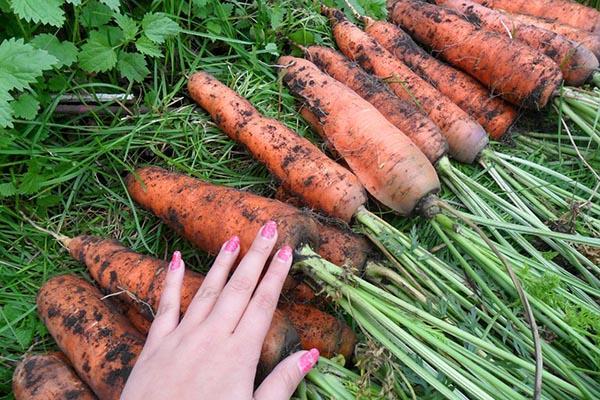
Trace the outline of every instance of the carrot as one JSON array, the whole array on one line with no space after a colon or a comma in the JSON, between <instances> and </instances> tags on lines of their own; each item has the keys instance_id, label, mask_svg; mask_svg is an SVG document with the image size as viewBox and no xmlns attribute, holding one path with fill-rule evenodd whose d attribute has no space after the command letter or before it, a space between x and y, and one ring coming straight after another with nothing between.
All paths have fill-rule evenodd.
<instances>
[{"instance_id":1,"label":"carrot","mask_svg":"<svg viewBox=\"0 0 600 400\"><path fill-rule=\"evenodd\" d=\"M319 307L323 306L326 304L323 297L317 295L313 289L305 283L289 275L284 283L280 300L282 304L292 303L309 304Z\"/></svg>"},{"instance_id":2,"label":"carrot","mask_svg":"<svg viewBox=\"0 0 600 400\"><path fill-rule=\"evenodd\" d=\"M103 400L118 399L135 362L143 347L144 339L123 315L119 314L110 302L102 299L102 295L99 290L83 279L72 275L63 275L51 279L43 285L38 294L37 301L38 311L49 332L72 364L77 373L89 386L98 397Z\"/></svg>"},{"instance_id":3,"label":"carrot","mask_svg":"<svg viewBox=\"0 0 600 400\"><path fill-rule=\"evenodd\" d=\"M107 293L114 293L126 291L121 298L126 302L131 303L130 295L134 296L140 301L136 304L139 312L129 310L128 314L134 318L134 325L144 333L147 333L144 322L139 319L140 315L148 321L153 320L153 313L158 307L168 263L165 261L137 253L125 247L117 241L89 236L79 236L66 242L72 256L85 264L90 274ZM296 349L301 341L288 313L280 309L275 312L272 323L263 345L259 366L260 376L264 376L292 351ZM194 296L202 284L204 278L201 274L186 269L182 286L181 309L182 314L186 312ZM321 329L322 343L315 346L320 350L327 350L331 339L327 338L328 332L324 329L317 327L317 330ZM293 288L306 294L310 288L299 283ZM291 291L291 284L287 287Z\"/></svg>"},{"instance_id":4,"label":"carrot","mask_svg":"<svg viewBox=\"0 0 600 400\"><path fill-rule=\"evenodd\" d=\"M582 30L600 34L600 12L592 8L571 0L475 0L486 7L502 9L512 13L525 14L548 19L575 27Z\"/></svg>"},{"instance_id":5,"label":"carrot","mask_svg":"<svg viewBox=\"0 0 600 400\"><path fill-rule=\"evenodd\" d=\"M469 0L435 0L436 4L453 9L465 16L469 21L482 28L500 33L540 51L556 62L561 69L566 83L570 85L579 86L586 82L599 65L598 61L593 53L586 48L556 33L524 23L492 9L487 8Z\"/></svg>"},{"instance_id":6,"label":"carrot","mask_svg":"<svg viewBox=\"0 0 600 400\"><path fill-rule=\"evenodd\" d=\"M341 354L347 357L352 354L357 340L356 336L349 326L342 321L313 307L302 304L293 303L282 306L288 314L292 322L300 334L302 347L306 349L314 348L318 346L323 356L329 358L337 354ZM324 343L323 338L328 338L329 343ZM322 332L326 332L325 336Z\"/></svg>"},{"instance_id":7,"label":"carrot","mask_svg":"<svg viewBox=\"0 0 600 400\"><path fill-rule=\"evenodd\" d=\"M498 140L507 132L517 118L517 112L513 107L499 97L492 96L486 88L469 75L446 64L432 56L416 44L409 35L395 25L385 21L376 21L365 17L365 31L397 58L408 66L423 79L428 82L472 117L476 119L487 132L491 138Z\"/></svg>"},{"instance_id":8,"label":"carrot","mask_svg":"<svg viewBox=\"0 0 600 400\"><path fill-rule=\"evenodd\" d=\"M25 356L19 363L14 371L12 384L13 394L16 400L53 400L57 399L80 400L93 400L97 398L85 383L78 377L66 358L61 352L54 352L53 353L30 355Z\"/></svg>"},{"instance_id":9,"label":"carrot","mask_svg":"<svg viewBox=\"0 0 600 400\"><path fill-rule=\"evenodd\" d=\"M395 95L385 84L362 69L355 63L348 60L345 56L330 48L321 46L310 46L303 49L306 58L332 77L349 87L374 106L395 126L409 137L421 150L433 165L448 151L448 144L437 126L420 110L411 102L406 102ZM314 121L309 121L310 125L314 125Z\"/></svg>"},{"instance_id":10,"label":"carrot","mask_svg":"<svg viewBox=\"0 0 600 400\"><path fill-rule=\"evenodd\" d=\"M363 236L354 233L347 227L326 220L322 221L318 221L319 229L319 245L316 251L320 256L329 261L340 266L351 266L355 268L359 271L363 271L369 256L374 253L369 241ZM281 201L291 204L297 207L302 207L303 205L300 200L289 193L283 187L279 187L276 193L276 198Z\"/></svg>"},{"instance_id":11,"label":"carrot","mask_svg":"<svg viewBox=\"0 0 600 400\"><path fill-rule=\"evenodd\" d=\"M449 99L428 83L422 79L365 32L351 22L338 10L322 7L323 12L330 18L333 28L333 35L341 51L349 58L358 62L367 72L371 73L384 80L398 97L415 104L423 110L429 117L442 131L449 145L449 154L460 162L472 163L488 142L487 134L481 126Z\"/></svg>"},{"instance_id":12,"label":"carrot","mask_svg":"<svg viewBox=\"0 0 600 400\"><path fill-rule=\"evenodd\" d=\"M342 156L370 193L381 202L402 215L407 215L418 209L428 210L430 195L439 190L439 181L435 170L426 157L410 140L380 114L373 106L347 87L324 73L308 60L285 56L280 58L278 64L282 66L283 79L292 92L299 96L314 114L318 116L324 132L331 143Z\"/></svg>"},{"instance_id":13,"label":"carrot","mask_svg":"<svg viewBox=\"0 0 600 400\"><path fill-rule=\"evenodd\" d=\"M549 20L520 14L511 14L497 10L515 20L554 32L582 45L588 49L600 60L600 35L588 32L557 22L553 22Z\"/></svg>"},{"instance_id":14,"label":"carrot","mask_svg":"<svg viewBox=\"0 0 600 400\"><path fill-rule=\"evenodd\" d=\"M157 167L140 168L126 178L127 189L132 198L139 204L161 218L166 224L185 237L196 246L212 254L217 254L223 243L236 234L240 237L240 256L244 255L261 227L269 220L277 222L279 235L275 250L285 244L295 248L300 244L318 244L318 229L316 224L308 214L293 207L272 199L268 199L254 194L212 184L177 173L168 171Z\"/></svg>"},{"instance_id":15,"label":"carrot","mask_svg":"<svg viewBox=\"0 0 600 400\"><path fill-rule=\"evenodd\" d=\"M562 74L559 68L551 59L521 43L499 34L478 28L455 11L416 0L395 0L391 5L390 18L406 30L418 41L428 46L450 63L475 77L498 95L515 104L531 108L543 108L554 95L562 80Z\"/></svg>"},{"instance_id":16,"label":"carrot","mask_svg":"<svg viewBox=\"0 0 600 400\"><path fill-rule=\"evenodd\" d=\"M357 210L366 200L366 195L357 178L345 168L331 160L309 141L292 131L279 121L263 116L245 99L206 72L196 72L189 80L188 89L193 99L203 108L209 112L212 118L230 138L245 145L252 155L267 166L271 173L281 181L286 188L303 199L305 203L328 214L349 221Z\"/></svg>"}]
</instances>

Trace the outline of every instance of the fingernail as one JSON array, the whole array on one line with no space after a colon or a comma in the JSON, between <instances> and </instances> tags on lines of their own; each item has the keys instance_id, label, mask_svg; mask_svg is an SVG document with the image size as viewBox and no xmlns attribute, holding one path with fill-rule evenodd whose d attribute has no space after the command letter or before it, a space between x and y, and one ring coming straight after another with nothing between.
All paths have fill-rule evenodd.
<instances>
[{"instance_id":1,"label":"fingernail","mask_svg":"<svg viewBox=\"0 0 600 400\"><path fill-rule=\"evenodd\" d=\"M262 227L261 231L261 235L262 237L267 239L271 239L276 235L277 229L277 224L273 221L269 221Z\"/></svg>"},{"instance_id":2,"label":"fingernail","mask_svg":"<svg viewBox=\"0 0 600 400\"><path fill-rule=\"evenodd\" d=\"M292 254L292 249L290 246L286 245L285 245L278 251L277 256L281 261L287 261L291 258Z\"/></svg>"},{"instance_id":3,"label":"fingernail","mask_svg":"<svg viewBox=\"0 0 600 400\"><path fill-rule=\"evenodd\" d=\"M317 362L319 358L319 352L315 347L302 356L299 361L299 366L302 373L305 374L309 372L313 368Z\"/></svg>"},{"instance_id":4,"label":"fingernail","mask_svg":"<svg viewBox=\"0 0 600 400\"><path fill-rule=\"evenodd\" d=\"M240 240L238 236L234 236L228 240L225 245L224 249L228 252L232 253L236 251L239 248Z\"/></svg>"},{"instance_id":5,"label":"fingernail","mask_svg":"<svg viewBox=\"0 0 600 400\"><path fill-rule=\"evenodd\" d=\"M181 258L181 254L179 251L175 251L173 254L172 259L169 265L170 270L172 271L177 269L182 265Z\"/></svg>"}]
</instances>

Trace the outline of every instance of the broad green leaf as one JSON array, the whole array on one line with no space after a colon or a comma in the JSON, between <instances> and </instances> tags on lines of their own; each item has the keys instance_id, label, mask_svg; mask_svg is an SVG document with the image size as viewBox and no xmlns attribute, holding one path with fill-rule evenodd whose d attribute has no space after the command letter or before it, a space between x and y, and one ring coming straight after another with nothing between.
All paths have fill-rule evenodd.
<instances>
[{"instance_id":1,"label":"broad green leaf","mask_svg":"<svg viewBox=\"0 0 600 400\"><path fill-rule=\"evenodd\" d=\"M40 166L38 162L32 159L29 163L28 170L26 174L24 174L18 187L18 192L22 194L31 194L37 192L45 180L45 176L41 175L41 170Z\"/></svg>"},{"instance_id":2,"label":"broad green leaf","mask_svg":"<svg viewBox=\"0 0 600 400\"><path fill-rule=\"evenodd\" d=\"M82 1L83 0L66 0L66 2L75 6L77 6L81 5Z\"/></svg>"},{"instance_id":3,"label":"broad green leaf","mask_svg":"<svg viewBox=\"0 0 600 400\"><path fill-rule=\"evenodd\" d=\"M215 35L219 35L221 33L222 29L221 23L217 21L211 20L206 23L207 31Z\"/></svg>"},{"instance_id":4,"label":"broad green leaf","mask_svg":"<svg viewBox=\"0 0 600 400\"><path fill-rule=\"evenodd\" d=\"M11 0L12 9L17 16L29 22L48 24L57 27L61 27L66 19L62 8L63 0Z\"/></svg>"},{"instance_id":5,"label":"broad green leaf","mask_svg":"<svg viewBox=\"0 0 600 400\"><path fill-rule=\"evenodd\" d=\"M0 186L0 198L2 197L6 197L15 195L17 192L16 186L12 182L9 182L5 183L1 183Z\"/></svg>"},{"instance_id":6,"label":"broad green leaf","mask_svg":"<svg viewBox=\"0 0 600 400\"><path fill-rule=\"evenodd\" d=\"M136 47L139 52L143 54L148 55L152 57L163 57L158 46L145 36L141 36L136 42Z\"/></svg>"},{"instance_id":7,"label":"broad green leaf","mask_svg":"<svg viewBox=\"0 0 600 400\"><path fill-rule=\"evenodd\" d=\"M282 23L285 15L286 10L284 6L279 5L271 8L270 17L271 27L273 30L277 30Z\"/></svg>"},{"instance_id":8,"label":"broad green leaf","mask_svg":"<svg viewBox=\"0 0 600 400\"><path fill-rule=\"evenodd\" d=\"M120 4L120 0L100 0L100 1L114 11L118 11L119 9Z\"/></svg>"},{"instance_id":9,"label":"broad green leaf","mask_svg":"<svg viewBox=\"0 0 600 400\"><path fill-rule=\"evenodd\" d=\"M115 47L121 45L124 41L124 36L123 32L120 28L112 26L103 26L96 30L90 32L88 41L94 41L105 44L105 45Z\"/></svg>"},{"instance_id":10,"label":"broad green leaf","mask_svg":"<svg viewBox=\"0 0 600 400\"><path fill-rule=\"evenodd\" d=\"M139 28L139 24L133 19L126 15L116 14L114 18L117 24L121 29L123 31L124 39L127 42L134 40L138 32Z\"/></svg>"},{"instance_id":11,"label":"broad green leaf","mask_svg":"<svg viewBox=\"0 0 600 400\"><path fill-rule=\"evenodd\" d=\"M297 44L303 45L307 45L314 44L315 42L315 37L313 33L305 29L300 29L290 34L289 37L290 40Z\"/></svg>"},{"instance_id":12,"label":"broad green leaf","mask_svg":"<svg viewBox=\"0 0 600 400\"><path fill-rule=\"evenodd\" d=\"M135 82L141 82L150 72L146 65L146 61L143 55L139 53L132 53L120 52L118 56L117 68L121 76Z\"/></svg>"},{"instance_id":13,"label":"broad green leaf","mask_svg":"<svg viewBox=\"0 0 600 400\"><path fill-rule=\"evenodd\" d=\"M57 59L46 51L34 48L32 45L23 43L23 39L17 39L11 38L0 43L0 91L13 89L22 90L29 87L29 84L34 82L46 70L50 69L59 62Z\"/></svg>"},{"instance_id":14,"label":"broad green leaf","mask_svg":"<svg viewBox=\"0 0 600 400\"><path fill-rule=\"evenodd\" d=\"M111 19L113 15L113 11L106 5L101 3L96 0L91 0L82 7L81 12L81 25L88 28L99 27L104 25L108 23Z\"/></svg>"},{"instance_id":15,"label":"broad green leaf","mask_svg":"<svg viewBox=\"0 0 600 400\"><path fill-rule=\"evenodd\" d=\"M117 55L114 49L108 43L90 38L81 48L79 55L79 64L85 71L92 72L104 72L112 69L116 65L117 59Z\"/></svg>"},{"instance_id":16,"label":"broad green leaf","mask_svg":"<svg viewBox=\"0 0 600 400\"><path fill-rule=\"evenodd\" d=\"M142 27L145 35L151 40L156 43L163 43L168 38L177 35L181 29L178 24L163 13L146 13L142 21Z\"/></svg>"},{"instance_id":17,"label":"broad green leaf","mask_svg":"<svg viewBox=\"0 0 600 400\"><path fill-rule=\"evenodd\" d=\"M274 43L269 43L265 46L265 50L270 53L274 55L279 55L278 49L276 44Z\"/></svg>"},{"instance_id":18,"label":"broad green leaf","mask_svg":"<svg viewBox=\"0 0 600 400\"><path fill-rule=\"evenodd\" d=\"M20 95L18 99L10 103L12 108L14 117L23 119L28 120L33 120L36 116L40 107L40 103L35 97L28 93Z\"/></svg>"},{"instance_id":19,"label":"broad green leaf","mask_svg":"<svg viewBox=\"0 0 600 400\"><path fill-rule=\"evenodd\" d=\"M60 42L55 35L47 34L39 34L32 39L30 43L35 47L39 49L45 50L50 54L56 57L58 61L56 67L69 66L77 60L77 48L73 43L68 41Z\"/></svg>"}]
</instances>

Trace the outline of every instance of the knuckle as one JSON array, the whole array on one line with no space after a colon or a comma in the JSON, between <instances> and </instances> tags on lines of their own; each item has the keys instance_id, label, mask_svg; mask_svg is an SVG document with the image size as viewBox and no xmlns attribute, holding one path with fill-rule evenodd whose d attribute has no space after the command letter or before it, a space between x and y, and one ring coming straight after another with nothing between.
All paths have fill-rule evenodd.
<instances>
[{"instance_id":1,"label":"knuckle","mask_svg":"<svg viewBox=\"0 0 600 400\"><path fill-rule=\"evenodd\" d=\"M160 318L161 319L166 315L172 312L175 308L175 304L169 301L164 301L159 304L159 305L155 318L155 320Z\"/></svg>"},{"instance_id":2,"label":"knuckle","mask_svg":"<svg viewBox=\"0 0 600 400\"><path fill-rule=\"evenodd\" d=\"M234 291L239 292L245 292L249 291L253 289L253 286L251 280L246 277L233 277L229 283L229 287Z\"/></svg>"},{"instance_id":3,"label":"knuckle","mask_svg":"<svg viewBox=\"0 0 600 400\"><path fill-rule=\"evenodd\" d=\"M211 286L202 286L198 291L196 294L196 298L204 300L205 299L213 299L217 297L219 293L219 292L215 287Z\"/></svg>"},{"instance_id":4,"label":"knuckle","mask_svg":"<svg viewBox=\"0 0 600 400\"><path fill-rule=\"evenodd\" d=\"M258 293L255 298L256 306L260 309L267 311L274 309L277 303L277 299L270 293Z\"/></svg>"},{"instance_id":5,"label":"knuckle","mask_svg":"<svg viewBox=\"0 0 600 400\"><path fill-rule=\"evenodd\" d=\"M286 387L292 389L296 387L298 383L296 378L293 374L289 369L285 369L280 372L280 379Z\"/></svg>"},{"instance_id":6,"label":"knuckle","mask_svg":"<svg viewBox=\"0 0 600 400\"><path fill-rule=\"evenodd\" d=\"M268 257L270 254L272 249L272 245L269 243L263 243L259 242L253 244L249 251L250 253L254 253L257 256L263 257Z\"/></svg>"}]
</instances>

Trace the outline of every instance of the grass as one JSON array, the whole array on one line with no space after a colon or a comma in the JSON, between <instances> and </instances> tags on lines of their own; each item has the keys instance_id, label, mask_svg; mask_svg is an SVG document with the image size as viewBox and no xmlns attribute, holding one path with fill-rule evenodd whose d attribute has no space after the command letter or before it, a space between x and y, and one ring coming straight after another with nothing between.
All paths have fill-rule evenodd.
<instances>
[{"instance_id":1,"label":"grass","mask_svg":"<svg viewBox=\"0 0 600 400\"><path fill-rule=\"evenodd\" d=\"M232 13L217 1L184 2L177 0L159 1L126 1L122 6L130 15L138 16L149 10L166 13L182 27L182 33L166 42L162 56L149 63L150 75L140 84L131 84L113 72L96 75L85 74L75 67L54 73L65 78L59 91L47 90L46 95L110 93L134 93L136 102L116 111L107 107L120 105L113 102L98 110L70 116L59 116L55 111L57 104L48 98L48 104L33 121L18 120L14 129L0 130L0 184L14 182L22 192L0 198L0 362L0 398L11 398L10 382L13 368L24 352L49 350L56 347L36 315L35 296L40 286L51 276L66 273L87 273L53 238L24 222L21 212L47 229L71 236L86 234L115 237L135 250L165 258L175 249L181 250L188 266L203 272L210 264L210 257L192 247L150 215L136 207L126 193L122 178L136 166L152 164L175 169L206 180L271 196L278 185L266 170L218 130L206 115L192 106L184 91L188 72L201 68L207 70L248 98L262 112L280 120L299 133L315 139L296 112L295 101L280 83L274 67L278 53L287 54L292 51L287 41L290 37L332 45L326 21L317 12L321 2L307 0L231 1ZM82 28L68 19L63 29L53 30L43 26L22 23L23 36L46 31L76 42L81 41ZM384 212L385 217L395 225L415 233L426 248L433 245L431 227L421 221L408 221ZM578 165L564 164L555 167L579 177L583 169ZM14 34L7 28L0 28L0 40ZM545 114L549 127L556 127L555 115ZM492 182L482 174L479 179L487 186ZM461 167L471 177L477 169ZM136 112L143 106L150 110L146 113ZM192 3L207 4L203 10ZM586 173L581 179L590 180Z\"/></svg>"}]
</instances>

